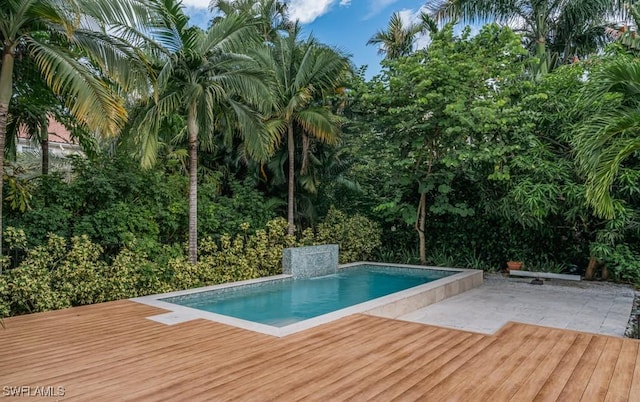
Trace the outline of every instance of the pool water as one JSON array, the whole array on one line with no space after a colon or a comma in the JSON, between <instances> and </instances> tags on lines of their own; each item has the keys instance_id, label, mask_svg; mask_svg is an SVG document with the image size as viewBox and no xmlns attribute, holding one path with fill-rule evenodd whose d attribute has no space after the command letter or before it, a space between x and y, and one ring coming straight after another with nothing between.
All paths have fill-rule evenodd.
<instances>
[{"instance_id":1,"label":"pool water","mask_svg":"<svg viewBox=\"0 0 640 402\"><path fill-rule=\"evenodd\" d=\"M161 299L162 301L277 327L281 327L348 307L430 282L457 273L450 271L389 267L375 265L364 265L356 268L344 269L335 274L305 279L288 279L263 283L258 285L242 286L179 296Z\"/></svg>"}]
</instances>

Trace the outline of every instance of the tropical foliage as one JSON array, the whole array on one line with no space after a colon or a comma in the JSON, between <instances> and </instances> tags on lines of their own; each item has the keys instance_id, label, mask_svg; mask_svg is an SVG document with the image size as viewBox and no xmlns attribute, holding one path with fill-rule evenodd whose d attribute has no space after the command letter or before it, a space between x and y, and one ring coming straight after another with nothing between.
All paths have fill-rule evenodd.
<instances>
[{"instance_id":1,"label":"tropical foliage","mask_svg":"<svg viewBox=\"0 0 640 402\"><path fill-rule=\"evenodd\" d=\"M239 133L243 138L247 155L262 160L272 153L276 140L263 126L259 113L266 113L270 108L270 91L264 75L247 52L259 40L254 29L242 16L232 15L217 21L206 32L188 25L188 18L177 4L167 0L162 22L151 31L157 36L163 56L160 60L161 65L157 77L157 93L139 113L131 129L140 145L143 165L149 166L154 161L157 150L159 129L163 119L182 114L185 119L189 159L189 259L194 265L197 260L197 193L198 147L215 147L214 136L225 130L232 134Z\"/></svg>"},{"instance_id":2,"label":"tropical foliage","mask_svg":"<svg viewBox=\"0 0 640 402\"><path fill-rule=\"evenodd\" d=\"M496 21L512 28L523 35L523 43L538 60L534 67L536 72L543 74L560 65L592 54L601 48L607 40L606 29L611 23L624 14L623 2L607 0L564 0L560 1L540 0L438 0L430 3L429 7L437 19L449 20L459 18L464 22L471 23Z\"/></svg>"},{"instance_id":3,"label":"tropical foliage","mask_svg":"<svg viewBox=\"0 0 640 402\"><path fill-rule=\"evenodd\" d=\"M47 87L56 95L64 95L65 105L71 113L93 130L113 136L123 126L127 115L121 91L132 91L146 84L145 58L133 45L140 37L137 22L152 20L153 7L147 7L139 0L96 1L74 0L63 2L51 0L30 0L22 1L10 0L5 2L0 10L0 40L2 44L2 59L0 67L0 149L4 150L9 109L14 87L14 74L20 64L28 63L36 68ZM113 27L117 35L107 33L107 26ZM3 166L4 153L0 152L0 170ZM2 226L2 206L0 202L0 229ZM0 201L3 193L0 185Z\"/></svg>"},{"instance_id":4,"label":"tropical foliage","mask_svg":"<svg viewBox=\"0 0 640 402\"><path fill-rule=\"evenodd\" d=\"M84 156L66 159L66 172L47 171L17 158L3 169L4 240L0 286L0 317L276 274L284 246L339 243L341 261L374 260L500 270L508 259L523 259L529 267L640 284L640 186L640 152L638 124L640 73L634 21L615 26L614 19L625 15L620 3L595 0L514 2L450 1L435 4L434 13L410 22L396 14L370 41L385 54L379 74L365 80L365 68L355 69L343 53L302 32L299 24L289 19L286 5L274 0L219 1L214 6L215 15L206 29L191 26L180 4L172 0L66 1L11 1L0 12L0 33L4 42L0 91L0 137L11 145L17 131L25 130L42 143L45 119L54 118L69 127L84 149ZM497 20L476 30L453 28L455 20L482 22ZM417 49L420 35L429 35L429 47ZM630 6L629 15L637 20L637 8Z\"/></svg>"}]
</instances>

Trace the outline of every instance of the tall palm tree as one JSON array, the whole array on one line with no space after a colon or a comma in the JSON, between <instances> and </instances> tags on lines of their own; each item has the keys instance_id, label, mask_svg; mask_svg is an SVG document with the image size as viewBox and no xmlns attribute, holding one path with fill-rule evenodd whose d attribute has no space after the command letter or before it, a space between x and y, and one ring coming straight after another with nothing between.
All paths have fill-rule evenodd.
<instances>
[{"instance_id":1,"label":"tall palm tree","mask_svg":"<svg viewBox=\"0 0 640 402\"><path fill-rule=\"evenodd\" d=\"M288 195L287 207L288 233L293 236L295 227L294 217L295 193L295 156L296 144L299 140L303 144L301 171L305 171L307 166L309 135L322 143L335 143L338 139L340 131L337 118L321 100L323 95L336 89L342 82L349 69L347 57L336 50L320 44L312 36L305 40L300 40L300 27L296 24L290 32L277 38L271 50L271 56L262 61L266 68L275 72L276 112L269 124L271 128L286 138L288 158Z\"/></svg>"},{"instance_id":2,"label":"tall palm tree","mask_svg":"<svg viewBox=\"0 0 640 402\"><path fill-rule=\"evenodd\" d=\"M0 37L2 57L0 72L0 150L4 148L9 107L13 94L14 66L26 60L31 60L37 67L44 80L54 93L66 95L67 107L71 113L92 129L105 134L112 134L119 130L127 117L122 99L115 89L115 82L127 90L136 82L145 84L144 69L136 70L131 67L143 66L136 49L129 42L138 30L134 26L141 21L149 21L152 9L142 0L4 0L0 9ZM2 242L2 188L0 184L0 251ZM4 153L0 152L0 172L4 162Z\"/></svg>"},{"instance_id":3,"label":"tall palm tree","mask_svg":"<svg viewBox=\"0 0 640 402\"><path fill-rule=\"evenodd\" d=\"M598 49L606 40L605 27L608 23L607 19L623 13L623 2L616 0L437 0L427 5L437 20L447 20L460 18L466 23L482 23L493 20L499 23L507 24L524 35L526 44L540 61L538 72L544 74L559 63L589 54Z\"/></svg>"},{"instance_id":4,"label":"tall palm tree","mask_svg":"<svg viewBox=\"0 0 640 402\"><path fill-rule=\"evenodd\" d=\"M226 16L234 14L243 14L254 22L262 38L266 42L271 42L275 40L278 35L293 28L293 24L288 17L287 4L276 0L215 0L211 2L211 8L216 9Z\"/></svg>"},{"instance_id":5,"label":"tall palm tree","mask_svg":"<svg viewBox=\"0 0 640 402\"><path fill-rule=\"evenodd\" d=\"M198 146L203 144L212 146L215 132L223 127L233 130L242 135L248 156L260 160L266 159L273 151L277 138L264 129L259 111L266 113L272 107L269 79L247 53L240 53L260 41L253 26L241 15L232 15L218 20L206 31L188 25L188 18L174 0L162 0L165 14L163 23L155 29L155 36L164 53L157 81L157 94L133 123L132 133L136 133L142 154L142 164L148 166L154 162L157 154L159 129L164 119L180 114L185 116L189 153L189 259L194 265L197 261L197 196ZM227 117L233 113L232 121Z\"/></svg>"},{"instance_id":6,"label":"tall palm tree","mask_svg":"<svg viewBox=\"0 0 640 402\"><path fill-rule=\"evenodd\" d=\"M397 12L392 14L387 26L386 30L380 30L369 39L367 45L379 45L379 54L383 54L388 59L395 59L399 57L409 55L413 50L413 46L418 34L423 30L423 25L413 23L405 24L402 20L401 15Z\"/></svg>"},{"instance_id":7,"label":"tall palm tree","mask_svg":"<svg viewBox=\"0 0 640 402\"><path fill-rule=\"evenodd\" d=\"M591 75L589 79L587 96L588 100L598 100L609 94L618 94L623 100L612 109L605 110L593 116L579 129L574 141L577 159L580 167L586 175L586 198L600 217L610 219L614 217L617 209L611 194L611 190L620 169L626 160L640 150L640 60L629 58L621 58Z\"/></svg>"}]
</instances>

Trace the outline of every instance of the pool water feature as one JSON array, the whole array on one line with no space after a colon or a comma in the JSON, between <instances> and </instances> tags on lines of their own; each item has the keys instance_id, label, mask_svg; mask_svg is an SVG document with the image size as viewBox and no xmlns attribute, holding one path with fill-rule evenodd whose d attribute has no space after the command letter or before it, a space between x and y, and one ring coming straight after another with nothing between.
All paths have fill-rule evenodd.
<instances>
[{"instance_id":1,"label":"pool water feature","mask_svg":"<svg viewBox=\"0 0 640 402\"><path fill-rule=\"evenodd\" d=\"M309 278L295 279L290 275L282 275L163 294L136 298L131 300L171 311L147 318L169 325L177 324L195 319L206 319L275 336L284 336L356 313L363 313L394 318L480 285L482 281L482 271L459 269L373 263L356 263L340 266L336 274Z\"/></svg>"},{"instance_id":2,"label":"pool water feature","mask_svg":"<svg viewBox=\"0 0 640 402\"><path fill-rule=\"evenodd\" d=\"M310 278L275 281L259 286L249 286L232 288L226 291L209 291L161 299L162 301L277 327L281 327L345 308L449 276L456 272L447 271L363 265L359 267L340 271L339 273Z\"/></svg>"}]
</instances>

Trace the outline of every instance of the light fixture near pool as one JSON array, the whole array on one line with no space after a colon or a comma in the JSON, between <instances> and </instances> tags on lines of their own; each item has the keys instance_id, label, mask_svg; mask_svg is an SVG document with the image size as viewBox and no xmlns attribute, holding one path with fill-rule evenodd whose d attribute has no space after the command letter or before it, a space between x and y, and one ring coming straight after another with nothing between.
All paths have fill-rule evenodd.
<instances>
[{"instance_id":1,"label":"light fixture near pool","mask_svg":"<svg viewBox=\"0 0 640 402\"><path fill-rule=\"evenodd\" d=\"M356 313L364 313L390 318L394 318L478 286L482 283L482 271L452 268L428 267L411 265L363 262L341 265L337 265L337 246L314 246L284 250L283 271L287 274L130 299L137 302L165 309L171 312L150 317L149 319L170 325L197 319L206 319L275 336L283 336L329 322Z\"/></svg>"}]
</instances>

